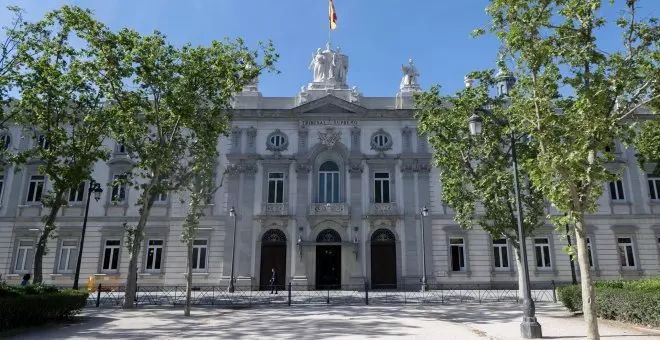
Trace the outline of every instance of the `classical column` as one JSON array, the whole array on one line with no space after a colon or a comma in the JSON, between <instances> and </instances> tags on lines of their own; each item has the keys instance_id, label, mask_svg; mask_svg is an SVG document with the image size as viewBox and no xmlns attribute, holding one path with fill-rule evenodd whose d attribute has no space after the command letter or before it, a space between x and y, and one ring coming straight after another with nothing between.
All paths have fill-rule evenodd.
<instances>
[{"instance_id":1,"label":"classical column","mask_svg":"<svg viewBox=\"0 0 660 340\"><path fill-rule=\"evenodd\" d=\"M406 262L406 272L402 274L407 284L418 284L421 277L421 263L420 259L421 253L421 249L419 248L418 237L420 233L418 229L417 219L419 212L415 204L415 183L414 179L415 169L414 161L411 159L404 159L401 164L403 196L403 227L404 231L403 235L405 244L405 251L404 258Z\"/></svg>"},{"instance_id":2,"label":"classical column","mask_svg":"<svg viewBox=\"0 0 660 340\"><path fill-rule=\"evenodd\" d=\"M353 237L349 240L353 242L360 233L359 232L361 226L363 211L362 199L363 195L362 188L362 178L363 166L361 160L351 160L349 168L351 193L350 191L350 219L348 231L349 237ZM351 257L352 261L348 262L353 264L350 268L350 280L349 284L354 285L364 282L364 277L362 276L361 263L360 259L363 259L363 252L367 250L361 247L356 249L360 252L355 256ZM363 240L358 240L359 244L364 244Z\"/></svg>"},{"instance_id":3,"label":"classical column","mask_svg":"<svg viewBox=\"0 0 660 340\"><path fill-rule=\"evenodd\" d=\"M430 211L432 216L432 211L430 203L430 163L430 159L418 159L415 169L417 173L417 198L420 207L426 206ZM429 283L435 282L434 270L432 251L433 238L432 229L432 218L427 218L419 227L424 226L425 240L426 268L427 272L426 275ZM421 218L419 208L417 211L417 216Z\"/></svg>"},{"instance_id":4,"label":"classical column","mask_svg":"<svg viewBox=\"0 0 660 340\"><path fill-rule=\"evenodd\" d=\"M300 237L303 241L307 241L308 232L306 232L308 221L307 215L309 210L309 204L310 200L308 196L309 186L309 174L311 169L308 163L299 161L296 165L297 192L295 200L296 208L295 220L296 226L295 225L296 234L291 236L295 239L293 243L295 256L293 275L293 284L298 285L307 285L307 272L305 266L305 258L306 248L299 249L297 242ZM299 251L302 250L302 257Z\"/></svg>"},{"instance_id":5,"label":"classical column","mask_svg":"<svg viewBox=\"0 0 660 340\"><path fill-rule=\"evenodd\" d=\"M230 217L229 210L232 207L239 208L240 191L239 182L241 172L239 164L228 164L225 171L226 173L227 201L227 207L225 225L225 229L223 261L223 278L229 280L231 268L231 263L233 240L234 217ZM241 214L236 217L240 218Z\"/></svg>"},{"instance_id":6,"label":"classical column","mask_svg":"<svg viewBox=\"0 0 660 340\"><path fill-rule=\"evenodd\" d=\"M257 166L255 161L243 162L241 168L242 176L240 186L241 193L239 206L235 207L238 218L238 228L236 256L237 260L237 277L250 278L255 277L252 272L253 254L253 250L256 245L254 241L254 219L255 183L256 185L255 176L257 172Z\"/></svg>"}]
</instances>

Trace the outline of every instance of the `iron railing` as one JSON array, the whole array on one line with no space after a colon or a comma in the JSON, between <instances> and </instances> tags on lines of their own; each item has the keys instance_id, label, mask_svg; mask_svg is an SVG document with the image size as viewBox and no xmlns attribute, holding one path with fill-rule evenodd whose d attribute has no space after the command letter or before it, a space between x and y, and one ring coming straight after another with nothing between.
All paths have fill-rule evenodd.
<instances>
[{"instance_id":1,"label":"iron railing","mask_svg":"<svg viewBox=\"0 0 660 340\"><path fill-rule=\"evenodd\" d=\"M516 284L501 285L489 284L429 284L426 291L420 291L420 285L400 286L396 289L389 289L368 284L333 286L327 288L303 285L289 284L283 289L271 293L270 287L248 287L236 286L234 293L229 293L225 286L194 285L191 294L191 304L196 305L240 306L263 305L312 305L319 304L342 305L429 304L482 303L497 302L518 302L520 298ZM175 306L185 304L186 293L185 286L154 286L138 285L136 300L137 306ZM87 306L103 307L122 306L126 286L104 286L100 284L89 294ZM533 283L531 288L532 298L537 302L556 302L556 282Z\"/></svg>"}]
</instances>

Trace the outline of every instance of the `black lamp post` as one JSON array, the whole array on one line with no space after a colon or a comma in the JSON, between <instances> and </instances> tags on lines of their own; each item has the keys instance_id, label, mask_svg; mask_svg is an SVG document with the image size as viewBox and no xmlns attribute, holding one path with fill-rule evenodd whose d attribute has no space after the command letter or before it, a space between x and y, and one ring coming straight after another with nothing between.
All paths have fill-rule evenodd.
<instances>
[{"instance_id":1,"label":"black lamp post","mask_svg":"<svg viewBox=\"0 0 660 340\"><path fill-rule=\"evenodd\" d=\"M426 254L425 250L426 246L425 235L424 219L428 216L428 209L425 205L420 211L421 219L421 224L422 246L422 282L421 291L424 292L427 290L427 279L426 272L427 274L426 265Z\"/></svg>"},{"instance_id":2,"label":"black lamp post","mask_svg":"<svg viewBox=\"0 0 660 340\"><path fill-rule=\"evenodd\" d=\"M535 309L534 302L531 295L526 246L526 237L524 233L522 221L523 216L520 197L518 171L517 158L515 144L515 134L511 133L510 137L511 149L511 155L514 179L514 189L516 202L517 224L519 239L519 250L521 257L521 266L520 271L523 276L523 319L520 325L521 333L522 338L542 338L542 329L535 316ZM468 124L471 135L478 136L481 134L482 130L483 119L480 114L490 115L487 110L475 110L474 114L468 119ZM494 122L501 126L506 126L508 123L498 120L496 117L492 116Z\"/></svg>"},{"instance_id":3,"label":"black lamp post","mask_svg":"<svg viewBox=\"0 0 660 340\"><path fill-rule=\"evenodd\" d=\"M230 210L230 216L234 218L233 241L232 245L232 249L231 268L230 279L227 291L232 294L235 290L234 281L234 275L235 253L236 240L237 224L237 220L235 208L232 206Z\"/></svg>"},{"instance_id":4,"label":"black lamp post","mask_svg":"<svg viewBox=\"0 0 660 340\"><path fill-rule=\"evenodd\" d=\"M73 289L76 290L78 289L78 284L81 264L81 260L82 256L87 223L91 194L94 193L94 199L98 202L100 198L103 191L100 184L93 180L90 183L88 190L85 210L83 223L78 255L73 285Z\"/></svg>"}]
</instances>

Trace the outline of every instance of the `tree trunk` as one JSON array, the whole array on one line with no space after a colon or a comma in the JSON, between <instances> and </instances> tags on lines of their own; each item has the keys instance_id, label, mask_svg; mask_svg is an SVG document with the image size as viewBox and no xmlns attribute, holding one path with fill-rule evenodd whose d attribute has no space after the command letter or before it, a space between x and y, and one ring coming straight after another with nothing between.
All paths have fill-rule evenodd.
<instances>
[{"instance_id":1,"label":"tree trunk","mask_svg":"<svg viewBox=\"0 0 660 340\"><path fill-rule=\"evenodd\" d=\"M47 244L50 234L56 229L55 222L61 206L61 199L64 193L56 193L53 204L50 211L46 217L43 230L41 232L36 247L33 263L34 274L32 279L34 284L43 282L43 257L47 252Z\"/></svg>"},{"instance_id":2,"label":"tree trunk","mask_svg":"<svg viewBox=\"0 0 660 340\"><path fill-rule=\"evenodd\" d=\"M575 285L577 284L576 270L575 267L575 257L570 255L569 256L569 261L571 273L572 280L572 284ZM567 243L570 248L572 244L570 233L570 229L568 224L566 224L566 228Z\"/></svg>"},{"instance_id":3,"label":"tree trunk","mask_svg":"<svg viewBox=\"0 0 660 340\"><path fill-rule=\"evenodd\" d=\"M192 279L192 269L193 265L192 261L193 249L193 238L187 242L187 257L186 280L186 297L184 309L184 316L190 316L191 304Z\"/></svg>"},{"instance_id":4,"label":"tree trunk","mask_svg":"<svg viewBox=\"0 0 660 340\"><path fill-rule=\"evenodd\" d=\"M137 264L143 239L144 228L145 228L150 211L153 204L153 195L145 195L147 199L143 199L142 206L140 210L140 217L134 233L132 242L129 251L130 256L128 272L124 299L123 308L134 308L137 289ZM144 190L151 190L148 188Z\"/></svg>"},{"instance_id":5,"label":"tree trunk","mask_svg":"<svg viewBox=\"0 0 660 340\"><path fill-rule=\"evenodd\" d=\"M587 247L584 229L584 218L582 215L575 224L576 232L576 241L578 256L578 261L580 270L581 280L582 302L583 302L582 309L585 322L587 326L587 339L592 340L600 339L598 328L597 318L595 314L595 290L592 281L588 257Z\"/></svg>"},{"instance_id":6,"label":"tree trunk","mask_svg":"<svg viewBox=\"0 0 660 340\"><path fill-rule=\"evenodd\" d=\"M522 265L520 250L520 248L516 247L514 247L514 252L516 264L518 281L518 302L521 303L523 302L524 292L523 288L524 284L524 278L521 271Z\"/></svg>"}]
</instances>

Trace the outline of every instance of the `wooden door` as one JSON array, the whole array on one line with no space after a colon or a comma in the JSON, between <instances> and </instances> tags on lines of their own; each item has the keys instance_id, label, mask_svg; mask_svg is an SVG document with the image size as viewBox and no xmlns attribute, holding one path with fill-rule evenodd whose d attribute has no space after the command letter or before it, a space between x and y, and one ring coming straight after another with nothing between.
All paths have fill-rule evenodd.
<instances>
[{"instance_id":1,"label":"wooden door","mask_svg":"<svg viewBox=\"0 0 660 340\"><path fill-rule=\"evenodd\" d=\"M394 243L371 243L371 275L372 289L395 289L397 281L396 270L396 251Z\"/></svg>"},{"instance_id":2,"label":"wooden door","mask_svg":"<svg viewBox=\"0 0 660 340\"><path fill-rule=\"evenodd\" d=\"M270 280L272 273L272 269L275 268L277 275L276 285L278 286L278 290L284 290L285 286L286 268L286 243L263 243L261 252L260 287L261 290L270 290Z\"/></svg>"}]
</instances>

